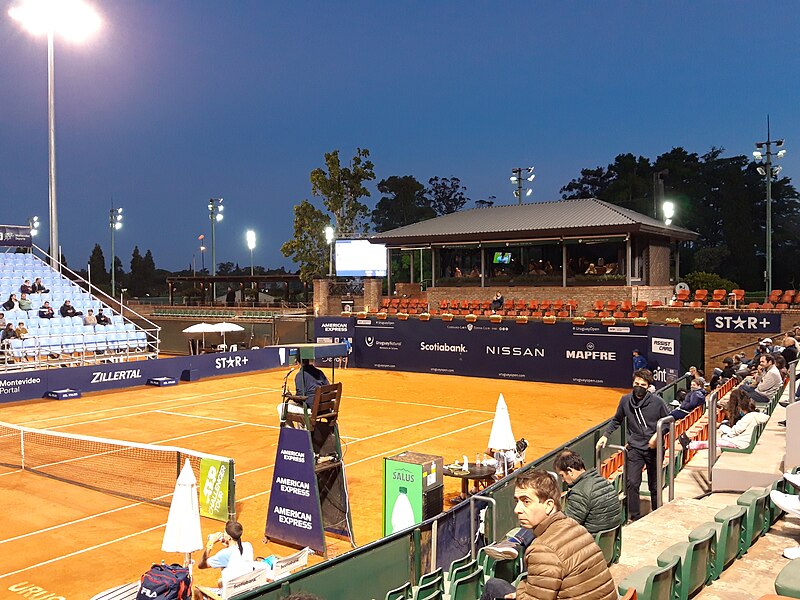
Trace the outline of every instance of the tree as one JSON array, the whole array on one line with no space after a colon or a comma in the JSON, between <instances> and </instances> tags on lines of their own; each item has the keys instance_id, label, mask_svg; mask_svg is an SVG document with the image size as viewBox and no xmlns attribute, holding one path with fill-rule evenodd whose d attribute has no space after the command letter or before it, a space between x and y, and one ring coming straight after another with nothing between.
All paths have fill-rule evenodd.
<instances>
[{"instance_id":1,"label":"tree","mask_svg":"<svg viewBox=\"0 0 800 600\"><path fill-rule=\"evenodd\" d=\"M470 199L466 197L464 193L467 188L461 185L460 179L456 177L448 178L432 177L429 181L429 187L426 191L431 206L437 215L443 215L453 213L462 209Z\"/></svg>"},{"instance_id":2,"label":"tree","mask_svg":"<svg viewBox=\"0 0 800 600\"><path fill-rule=\"evenodd\" d=\"M329 251L324 235L324 227L330 222L327 215L312 204L307 199L294 207L294 237L283 244L281 250L284 256L290 257L296 262L300 264L300 279L309 285L315 277L319 277L328 271L327 266Z\"/></svg>"},{"instance_id":3,"label":"tree","mask_svg":"<svg viewBox=\"0 0 800 600\"><path fill-rule=\"evenodd\" d=\"M137 297L142 296L146 293L146 282L144 281L143 264L143 260L137 244L133 250L130 265L130 274L128 284L129 295Z\"/></svg>"},{"instance_id":4,"label":"tree","mask_svg":"<svg viewBox=\"0 0 800 600\"><path fill-rule=\"evenodd\" d=\"M105 260L101 246L96 243L89 258L89 266L93 285L106 285L110 283L110 275L105 266Z\"/></svg>"},{"instance_id":5,"label":"tree","mask_svg":"<svg viewBox=\"0 0 800 600\"><path fill-rule=\"evenodd\" d=\"M115 285L118 289L124 287L126 278L122 263L119 257L115 255L114 259L115 277Z\"/></svg>"},{"instance_id":6,"label":"tree","mask_svg":"<svg viewBox=\"0 0 800 600\"><path fill-rule=\"evenodd\" d=\"M377 187L379 192L389 195L381 198L372 214L372 219L375 231L382 232L432 218L436 215L425 192L425 187L412 176L393 176L379 182Z\"/></svg>"},{"instance_id":7,"label":"tree","mask_svg":"<svg viewBox=\"0 0 800 600\"><path fill-rule=\"evenodd\" d=\"M294 207L294 237L282 245L281 252L300 264L300 277L306 284L326 272L328 249L324 234L324 228L329 225L333 227L338 237L356 236L367 233L365 218L369 215L369 208L358 199L371 196L363 183L375 179L373 163L369 159L369 150L358 148L348 167L341 167L338 150L325 154L326 170L322 168L314 169L310 175L313 196L323 198L323 204L328 213L316 207L306 199Z\"/></svg>"},{"instance_id":8,"label":"tree","mask_svg":"<svg viewBox=\"0 0 800 600\"><path fill-rule=\"evenodd\" d=\"M156 268L151 250L148 249L142 261L142 277L144 284L145 294L152 293L155 285L156 285L155 276Z\"/></svg>"}]
</instances>

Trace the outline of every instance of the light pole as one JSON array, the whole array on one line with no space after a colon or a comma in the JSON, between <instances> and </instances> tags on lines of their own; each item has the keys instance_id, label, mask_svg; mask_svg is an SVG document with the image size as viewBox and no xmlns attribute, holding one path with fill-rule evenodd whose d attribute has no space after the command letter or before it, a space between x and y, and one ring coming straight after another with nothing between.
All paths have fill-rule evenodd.
<instances>
[{"instance_id":1,"label":"light pole","mask_svg":"<svg viewBox=\"0 0 800 600\"><path fill-rule=\"evenodd\" d=\"M58 233L56 190L55 116L54 83L54 38L55 32L75 41L80 41L96 30L100 24L100 19L94 9L80 0L61 0L57 2L46 2L34 0L26 0L8 10L11 18L21 23L24 28L35 35L46 34L48 43L48 130L49 176L49 224L51 265L55 268L60 259Z\"/></svg>"},{"instance_id":2,"label":"light pole","mask_svg":"<svg viewBox=\"0 0 800 600\"><path fill-rule=\"evenodd\" d=\"M208 202L209 217L211 222L211 240L212 262L212 277L215 277L216 273L215 237L215 223L223 220L223 198L211 198ZM216 297L216 284L212 280L212 307Z\"/></svg>"},{"instance_id":3,"label":"light pole","mask_svg":"<svg viewBox=\"0 0 800 600\"><path fill-rule=\"evenodd\" d=\"M204 258L204 253L206 249L204 242L204 237L206 237L202 234L197 237L200 242L199 248L201 255L201 273L205 273Z\"/></svg>"},{"instance_id":4,"label":"light pole","mask_svg":"<svg viewBox=\"0 0 800 600\"><path fill-rule=\"evenodd\" d=\"M766 266L765 271L766 297L768 298L772 291L772 227L771 192L772 178L778 175L782 167L772 167L773 157L780 160L785 154L787 150L781 149L784 144L784 139L772 140L770 136L769 115L767 121L767 140L754 144L757 150L753 152L754 159L758 162L765 162L765 167L759 166L756 171L766 178ZM772 149L773 144L780 150L773 154Z\"/></svg>"},{"instance_id":5,"label":"light pole","mask_svg":"<svg viewBox=\"0 0 800 600\"><path fill-rule=\"evenodd\" d=\"M116 208L112 207L109 212L109 225L111 233L111 294L113 298L115 294L115 242L115 231L122 228L123 210L121 207Z\"/></svg>"},{"instance_id":6,"label":"light pole","mask_svg":"<svg viewBox=\"0 0 800 600\"><path fill-rule=\"evenodd\" d=\"M664 201L662 205L662 210L665 224L670 225L674 216L675 212L675 207L673 202L669 201Z\"/></svg>"},{"instance_id":7,"label":"light pole","mask_svg":"<svg viewBox=\"0 0 800 600\"><path fill-rule=\"evenodd\" d=\"M253 252L256 246L256 233L252 230L248 230L246 233L246 241L249 251L250 249L251 269L251 277L253 277L254 273Z\"/></svg>"},{"instance_id":8,"label":"light pole","mask_svg":"<svg viewBox=\"0 0 800 600\"><path fill-rule=\"evenodd\" d=\"M512 175L510 178L511 183L517 187L514 192L514 196L518 199L518 203L522 204L524 180L531 182L535 179L535 174L533 173L534 167L523 168L520 167L512 169ZM525 193L525 197L530 197L532 194L532 189L529 185Z\"/></svg>"},{"instance_id":9,"label":"light pole","mask_svg":"<svg viewBox=\"0 0 800 600\"><path fill-rule=\"evenodd\" d=\"M40 225L39 216L34 216L29 219L29 223L31 237L35 237L38 233Z\"/></svg>"},{"instance_id":10,"label":"light pole","mask_svg":"<svg viewBox=\"0 0 800 600\"><path fill-rule=\"evenodd\" d=\"M333 277L333 270L332 266L333 262L333 250L334 232L334 228L330 225L325 227L325 234L326 240L329 246L329 277Z\"/></svg>"}]
</instances>

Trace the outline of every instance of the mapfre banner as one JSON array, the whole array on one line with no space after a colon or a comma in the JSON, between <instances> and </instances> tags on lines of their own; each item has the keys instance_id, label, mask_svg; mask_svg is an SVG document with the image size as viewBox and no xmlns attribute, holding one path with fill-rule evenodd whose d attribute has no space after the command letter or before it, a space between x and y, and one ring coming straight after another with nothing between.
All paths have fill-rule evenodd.
<instances>
[{"instance_id":1,"label":"mapfre banner","mask_svg":"<svg viewBox=\"0 0 800 600\"><path fill-rule=\"evenodd\" d=\"M645 356L659 386L671 382L680 375L680 328L661 326L634 327L628 326L573 325L567 322L550 325L538 323L518 324L513 322L501 323L432 320L425 322L414 320L402 321L369 319L355 319L353 363L358 367L574 384L583 384L612 387L629 387L632 379L632 353L635 349Z\"/></svg>"},{"instance_id":2,"label":"mapfre banner","mask_svg":"<svg viewBox=\"0 0 800 600\"><path fill-rule=\"evenodd\" d=\"M30 227L4 225L0 225L0 247L32 247L31 231Z\"/></svg>"}]
</instances>

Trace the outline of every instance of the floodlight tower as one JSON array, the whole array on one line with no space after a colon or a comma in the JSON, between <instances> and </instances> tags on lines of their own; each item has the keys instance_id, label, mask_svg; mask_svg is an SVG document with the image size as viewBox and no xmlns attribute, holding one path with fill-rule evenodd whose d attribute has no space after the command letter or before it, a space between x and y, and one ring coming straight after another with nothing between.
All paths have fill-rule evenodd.
<instances>
[{"instance_id":1,"label":"floodlight tower","mask_svg":"<svg viewBox=\"0 0 800 600\"><path fill-rule=\"evenodd\" d=\"M333 276L333 271L332 267L333 261L333 244L335 237L335 232L332 226L328 225L324 229L326 240L329 246L329 271L328 276L331 277Z\"/></svg>"},{"instance_id":2,"label":"floodlight tower","mask_svg":"<svg viewBox=\"0 0 800 600\"><path fill-rule=\"evenodd\" d=\"M251 277L253 277L254 273L253 252L256 246L256 233L252 230L248 230L246 233L246 240L247 246L250 251L251 267Z\"/></svg>"},{"instance_id":3,"label":"floodlight tower","mask_svg":"<svg viewBox=\"0 0 800 600\"><path fill-rule=\"evenodd\" d=\"M783 139L772 140L770 134L769 115L767 121L767 140L755 143L756 150L752 155L757 162L764 162L764 166L757 166L757 172L766 178L766 260L765 273L766 297L768 298L772 291L772 211L771 206L772 200L771 193L772 179L780 173L782 166L772 167L773 159L782 159L786 152ZM771 151L773 143L778 150L775 154Z\"/></svg>"},{"instance_id":4,"label":"floodlight tower","mask_svg":"<svg viewBox=\"0 0 800 600\"><path fill-rule=\"evenodd\" d=\"M514 196L518 199L518 203L522 204L524 180L531 182L535 179L535 174L533 173L534 167L523 168L520 167L512 169L512 175L510 178L511 183L517 187L514 192ZM532 189L529 185L525 193L525 197L530 197L532 194Z\"/></svg>"},{"instance_id":5,"label":"floodlight tower","mask_svg":"<svg viewBox=\"0 0 800 600\"><path fill-rule=\"evenodd\" d=\"M216 273L215 235L215 223L223 220L223 198L211 198L208 202L209 217L211 222L211 241L212 263L212 277L215 277ZM216 283L212 281L212 307L216 297Z\"/></svg>"},{"instance_id":6,"label":"floodlight tower","mask_svg":"<svg viewBox=\"0 0 800 600\"><path fill-rule=\"evenodd\" d=\"M34 216L28 219L29 223L31 237L35 237L38 233L40 225L39 216Z\"/></svg>"},{"instance_id":7,"label":"floodlight tower","mask_svg":"<svg viewBox=\"0 0 800 600\"><path fill-rule=\"evenodd\" d=\"M116 208L112 207L109 212L109 224L111 235L111 297L115 297L115 231L122 229L123 211L121 207Z\"/></svg>"},{"instance_id":8,"label":"floodlight tower","mask_svg":"<svg viewBox=\"0 0 800 600\"><path fill-rule=\"evenodd\" d=\"M55 107L54 88L54 38L56 33L79 43L100 27L100 18L96 11L81 0L62 0L58 1L24 0L9 10L9 15L33 35L46 34L48 45L48 130L49 178L49 225L51 266L56 267L60 259L58 232L56 189Z\"/></svg>"}]
</instances>

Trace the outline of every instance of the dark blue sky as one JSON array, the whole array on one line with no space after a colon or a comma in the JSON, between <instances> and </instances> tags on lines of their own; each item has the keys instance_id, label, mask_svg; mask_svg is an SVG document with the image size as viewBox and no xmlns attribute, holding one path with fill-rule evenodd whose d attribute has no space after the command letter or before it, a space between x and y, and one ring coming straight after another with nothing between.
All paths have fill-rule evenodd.
<instances>
[{"instance_id":1,"label":"dark blue sky","mask_svg":"<svg viewBox=\"0 0 800 600\"><path fill-rule=\"evenodd\" d=\"M724 147L728 154L750 154L754 141L764 139L766 114L771 113L774 136L786 137L788 150L783 173L796 181L800 171L800 8L796 2L209 2L204 0L109 0L95 3L105 22L99 34L81 46L56 41L56 117L60 240L70 264L79 268L87 259L95 241L109 254L108 209L112 198L126 209L125 227L117 235L117 253L127 270L133 245L152 250L158 267L184 269L197 250L197 235L210 234L206 203L210 197L225 197L226 218L217 228L217 260L250 264L244 230L253 228L259 237L254 262L267 266L291 265L278 248L292 234L292 206L310 195L309 171L323 164L323 153L337 148L347 160L356 147L369 148L378 178L410 174L425 183L432 176L459 176L473 199L497 196L497 203L513 203L510 169L516 166L536 165L534 200L557 200L559 189L583 168L609 164L619 152L631 152L653 158L675 146L705 153L712 146ZM0 12L0 223L23 224L37 213L47 223L46 42L23 31L7 16L8 0ZM39 239L46 246L46 227Z\"/></svg>"}]
</instances>

